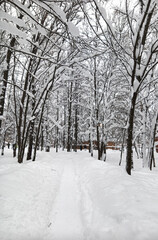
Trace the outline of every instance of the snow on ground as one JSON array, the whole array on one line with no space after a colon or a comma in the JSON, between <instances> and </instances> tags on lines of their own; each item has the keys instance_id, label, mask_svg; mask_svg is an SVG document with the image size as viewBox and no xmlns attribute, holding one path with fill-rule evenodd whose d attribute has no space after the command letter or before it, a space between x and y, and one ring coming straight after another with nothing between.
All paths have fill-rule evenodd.
<instances>
[{"instance_id":1,"label":"snow on ground","mask_svg":"<svg viewBox=\"0 0 158 240\"><path fill-rule=\"evenodd\" d=\"M46 230L48 226L49 222L49 215L52 208L54 198L58 189L62 171L62 166L58 167L58 163L56 163L54 169L54 164L52 156L46 154L45 158L41 157L37 162L28 162L21 164L16 163L16 160L11 158L11 150L5 154L10 156L6 160L6 157L1 157L0 162L0 230L0 239L3 240L23 240L27 239L32 240L43 239L43 234Z\"/></svg>"},{"instance_id":2,"label":"snow on ground","mask_svg":"<svg viewBox=\"0 0 158 240\"><path fill-rule=\"evenodd\" d=\"M1 240L102 240L154 240L158 239L158 171L156 167L152 172L147 169L141 169L141 160L135 159L135 168L132 172L132 176L128 176L125 171L125 154L121 167L118 165L120 152L109 150L106 163L90 157L88 151L82 151L69 153L61 151L57 154L52 148L50 153L39 152L36 162L27 161L22 164L18 164L12 157L12 151L7 149L6 150L5 156L0 156L0 237ZM156 156L158 162L158 154Z\"/></svg>"}]
</instances>

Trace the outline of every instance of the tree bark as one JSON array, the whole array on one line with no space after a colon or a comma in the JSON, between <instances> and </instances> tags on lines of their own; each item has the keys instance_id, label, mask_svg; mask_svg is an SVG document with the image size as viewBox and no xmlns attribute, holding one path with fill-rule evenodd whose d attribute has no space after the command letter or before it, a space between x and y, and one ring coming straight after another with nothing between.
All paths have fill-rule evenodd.
<instances>
[{"instance_id":1,"label":"tree bark","mask_svg":"<svg viewBox=\"0 0 158 240\"><path fill-rule=\"evenodd\" d=\"M8 80L9 72L10 64L12 53L13 52L9 49L8 49L6 57L7 68L3 73L2 89L2 91L0 95L0 116L3 116L4 111L4 107L6 92ZM14 47L16 39L14 38L12 38L10 42L10 47ZM2 123L2 119L0 119L0 130L1 132Z\"/></svg>"},{"instance_id":2,"label":"tree bark","mask_svg":"<svg viewBox=\"0 0 158 240\"><path fill-rule=\"evenodd\" d=\"M72 81L71 84L69 91L68 98L68 133L67 148L67 152L70 152L71 150L71 141L72 139L71 132L72 118L71 120L72 110Z\"/></svg>"},{"instance_id":3,"label":"tree bark","mask_svg":"<svg viewBox=\"0 0 158 240\"><path fill-rule=\"evenodd\" d=\"M151 171L152 169L152 164L154 168L155 166L156 168L155 160L154 151L155 141L156 131L157 127L158 115L157 115L155 124L153 132L152 139L151 138L152 142L151 150L150 148L149 150L149 167Z\"/></svg>"},{"instance_id":4,"label":"tree bark","mask_svg":"<svg viewBox=\"0 0 158 240\"><path fill-rule=\"evenodd\" d=\"M75 142L74 147L74 151L77 152L78 138L78 112L77 105L74 107L76 107L75 110L75 135L74 133L75 137Z\"/></svg>"},{"instance_id":5,"label":"tree bark","mask_svg":"<svg viewBox=\"0 0 158 240\"><path fill-rule=\"evenodd\" d=\"M123 137L122 141L121 152L120 157L119 166L121 166L123 153L124 149L124 145L126 132L126 129L123 130L123 134L122 139Z\"/></svg>"},{"instance_id":6,"label":"tree bark","mask_svg":"<svg viewBox=\"0 0 158 240\"><path fill-rule=\"evenodd\" d=\"M129 115L129 124L127 132L128 137L127 140L127 148L126 165L126 170L129 175L131 175L131 170L133 166L133 145L132 147L133 143L132 145L133 139L133 128L134 120L135 106L137 97L137 93L135 92L134 92L131 102L131 107Z\"/></svg>"},{"instance_id":7,"label":"tree bark","mask_svg":"<svg viewBox=\"0 0 158 240\"><path fill-rule=\"evenodd\" d=\"M29 140L28 151L27 156L27 160L31 160L32 155L33 143L33 134L34 126L34 122L35 121L31 122L30 131Z\"/></svg>"},{"instance_id":8,"label":"tree bark","mask_svg":"<svg viewBox=\"0 0 158 240\"><path fill-rule=\"evenodd\" d=\"M64 150L66 146L66 136L65 127L63 131L62 142L62 149L64 152ZM64 108L64 126L66 126L66 114L65 105Z\"/></svg>"}]
</instances>

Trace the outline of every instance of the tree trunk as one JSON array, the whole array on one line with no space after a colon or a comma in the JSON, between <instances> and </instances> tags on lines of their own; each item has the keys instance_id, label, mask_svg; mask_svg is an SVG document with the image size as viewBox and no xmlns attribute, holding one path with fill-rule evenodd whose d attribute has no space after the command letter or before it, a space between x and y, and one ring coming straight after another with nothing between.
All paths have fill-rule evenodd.
<instances>
[{"instance_id":1,"label":"tree trunk","mask_svg":"<svg viewBox=\"0 0 158 240\"><path fill-rule=\"evenodd\" d=\"M101 138L100 153L100 158L102 161L106 161L106 140L105 131L104 127L105 127L103 123L102 125L102 131Z\"/></svg>"},{"instance_id":2,"label":"tree trunk","mask_svg":"<svg viewBox=\"0 0 158 240\"><path fill-rule=\"evenodd\" d=\"M72 113L72 81L71 84L69 91L68 98L68 133L67 148L67 152L70 152L71 150L71 142L72 138L71 133L72 121L71 117Z\"/></svg>"},{"instance_id":3,"label":"tree trunk","mask_svg":"<svg viewBox=\"0 0 158 240\"><path fill-rule=\"evenodd\" d=\"M89 137L90 145L90 149L91 157L93 157L93 106L92 102L90 102L91 106L90 122L90 132Z\"/></svg>"},{"instance_id":4,"label":"tree trunk","mask_svg":"<svg viewBox=\"0 0 158 240\"><path fill-rule=\"evenodd\" d=\"M132 147L133 135L133 125L134 121L135 105L137 97L137 93L135 92L134 92L131 102L131 107L129 115L128 129L127 132L128 136L127 141L127 147L126 164L126 170L129 175L131 175L131 170L133 166L133 151Z\"/></svg>"},{"instance_id":5,"label":"tree trunk","mask_svg":"<svg viewBox=\"0 0 158 240\"><path fill-rule=\"evenodd\" d=\"M74 133L75 137L75 142L74 147L74 151L77 152L78 138L78 117L77 119L78 115L78 111L77 106L76 104L75 115L75 135Z\"/></svg>"},{"instance_id":6,"label":"tree trunk","mask_svg":"<svg viewBox=\"0 0 158 240\"><path fill-rule=\"evenodd\" d=\"M17 147L15 142L13 145L13 157L16 157L16 151Z\"/></svg>"},{"instance_id":7,"label":"tree trunk","mask_svg":"<svg viewBox=\"0 0 158 240\"><path fill-rule=\"evenodd\" d=\"M59 129L57 125L56 130L56 152L58 152L59 142Z\"/></svg>"},{"instance_id":8,"label":"tree trunk","mask_svg":"<svg viewBox=\"0 0 158 240\"><path fill-rule=\"evenodd\" d=\"M66 146L66 138L65 127L64 127L62 139L62 148L63 152ZM65 105L64 108L64 126L66 126L66 114Z\"/></svg>"},{"instance_id":9,"label":"tree trunk","mask_svg":"<svg viewBox=\"0 0 158 240\"><path fill-rule=\"evenodd\" d=\"M37 148L39 140L39 135L42 122L43 115L45 103L46 98L43 103L42 109L41 112L39 121L36 133L35 143L33 156L32 161L35 161L36 158Z\"/></svg>"},{"instance_id":10,"label":"tree trunk","mask_svg":"<svg viewBox=\"0 0 158 240\"><path fill-rule=\"evenodd\" d=\"M100 128L99 124L98 119L99 121L99 111L100 110L96 109L96 116L97 124L96 128L97 138L97 144L98 156L98 160L101 160L101 150L100 141L100 137L99 126Z\"/></svg>"},{"instance_id":11,"label":"tree trunk","mask_svg":"<svg viewBox=\"0 0 158 240\"><path fill-rule=\"evenodd\" d=\"M104 157L104 153L105 145L103 139L101 142L100 155L100 159L102 159L103 161Z\"/></svg>"},{"instance_id":12,"label":"tree trunk","mask_svg":"<svg viewBox=\"0 0 158 240\"><path fill-rule=\"evenodd\" d=\"M100 140L99 128L98 124L96 129L97 133L97 142L98 156L98 160L101 160L101 153Z\"/></svg>"},{"instance_id":13,"label":"tree trunk","mask_svg":"<svg viewBox=\"0 0 158 240\"><path fill-rule=\"evenodd\" d=\"M31 122L30 132L29 139L28 151L27 156L27 160L31 160L32 155L33 143L33 136L34 126L34 122L35 121Z\"/></svg>"},{"instance_id":14,"label":"tree trunk","mask_svg":"<svg viewBox=\"0 0 158 240\"><path fill-rule=\"evenodd\" d=\"M145 108L143 115L143 167L147 167L147 163L146 150L146 125L147 115L147 111L148 109L146 105Z\"/></svg>"},{"instance_id":15,"label":"tree trunk","mask_svg":"<svg viewBox=\"0 0 158 240\"><path fill-rule=\"evenodd\" d=\"M43 116L45 105L48 95L49 92L53 87L55 76L56 71L57 67L56 69L55 67L52 79L52 81L51 85L47 91L45 97L43 101L43 103L41 111L38 125L36 133L35 143L33 156L32 161L35 161L36 158L37 148L39 141L39 135L42 123Z\"/></svg>"},{"instance_id":16,"label":"tree trunk","mask_svg":"<svg viewBox=\"0 0 158 240\"><path fill-rule=\"evenodd\" d=\"M59 129L57 125L56 127L56 152L58 152L59 142ZM58 97L59 95L59 91L57 91L57 113L56 120L57 124L59 120L59 101Z\"/></svg>"},{"instance_id":17,"label":"tree trunk","mask_svg":"<svg viewBox=\"0 0 158 240\"><path fill-rule=\"evenodd\" d=\"M40 142L41 146L41 151L43 151L44 147L44 142L43 129L43 121L41 124L41 144Z\"/></svg>"},{"instance_id":18,"label":"tree trunk","mask_svg":"<svg viewBox=\"0 0 158 240\"><path fill-rule=\"evenodd\" d=\"M126 132L126 129L124 129L123 132L123 138L122 142L121 151L120 157L119 166L121 166L123 153L124 151L124 145Z\"/></svg>"},{"instance_id":19,"label":"tree trunk","mask_svg":"<svg viewBox=\"0 0 158 240\"><path fill-rule=\"evenodd\" d=\"M156 166L155 161L154 150L155 142L156 130L157 128L158 114L155 119L156 120L154 124L155 124L154 127L153 132L151 138L151 149L149 145L149 167L151 171L152 169L152 164L154 168Z\"/></svg>"},{"instance_id":20,"label":"tree trunk","mask_svg":"<svg viewBox=\"0 0 158 240\"><path fill-rule=\"evenodd\" d=\"M3 74L3 78L4 80L2 82L2 91L0 95L0 116L3 116L4 110L5 97L6 93L8 80L9 72L10 63L12 54L12 51L9 49L8 49L6 57L7 68L8 69L4 70ZM10 42L10 47L14 47L15 43L16 39L15 41L15 38L12 38ZM0 119L0 130L1 132L2 123L2 119Z\"/></svg>"}]
</instances>

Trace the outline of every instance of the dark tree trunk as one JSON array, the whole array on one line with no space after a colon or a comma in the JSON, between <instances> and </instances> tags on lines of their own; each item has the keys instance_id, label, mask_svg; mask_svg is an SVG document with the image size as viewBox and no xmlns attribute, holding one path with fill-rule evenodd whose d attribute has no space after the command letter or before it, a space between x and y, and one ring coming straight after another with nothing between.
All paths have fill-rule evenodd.
<instances>
[{"instance_id":1,"label":"dark tree trunk","mask_svg":"<svg viewBox=\"0 0 158 240\"><path fill-rule=\"evenodd\" d=\"M50 152L50 146L46 146L46 152Z\"/></svg>"},{"instance_id":2,"label":"dark tree trunk","mask_svg":"<svg viewBox=\"0 0 158 240\"><path fill-rule=\"evenodd\" d=\"M3 79L4 79L2 83L3 84L2 87L2 91L0 95L0 116L3 116L4 110L5 97L6 93L8 80L9 72L10 63L12 54L12 51L9 49L8 49L6 57L7 68L3 73ZM15 43L16 39L15 41L15 38L12 38L10 42L10 47L14 47ZM0 130L1 132L2 123L2 119L0 119Z\"/></svg>"},{"instance_id":3,"label":"dark tree trunk","mask_svg":"<svg viewBox=\"0 0 158 240\"><path fill-rule=\"evenodd\" d=\"M101 160L104 154L104 152L105 146L103 141L101 141L100 154L100 158Z\"/></svg>"},{"instance_id":4,"label":"dark tree trunk","mask_svg":"<svg viewBox=\"0 0 158 240\"><path fill-rule=\"evenodd\" d=\"M27 157L27 160L31 160L32 156L33 142L34 138L33 134L34 136L34 129L35 123L35 119L33 119L30 124L29 142ZM35 104L35 96L36 92L35 85L35 80L33 75L30 81L30 87L32 91L32 95L34 96L34 99L32 99L32 111L34 110ZM36 65L35 72L34 70L34 75L35 75L37 70L40 63L40 61L38 61Z\"/></svg>"},{"instance_id":5,"label":"dark tree trunk","mask_svg":"<svg viewBox=\"0 0 158 240\"><path fill-rule=\"evenodd\" d=\"M26 142L26 120L28 108L29 100L29 96L26 94L29 82L29 76L30 76L29 72L31 69L32 60L30 60L28 66L28 70L25 78L24 89L23 93L22 94L20 107L19 112L17 116L18 120L17 121L17 132L18 150L18 162L21 163L23 162L23 160L25 148L24 142ZM17 111L15 108L15 112ZM16 104L15 107L16 109Z\"/></svg>"},{"instance_id":6,"label":"dark tree trunk","mask_svg":"<svg viewBox=\"0 0 158 240\"><path fill-rule=\"evenodd\" d=\"M34 126L34 122L31 122L30 131L29 140L28 151L27 156L27 160L31 160L32 155L33 143L33 136Z\"/></svg>"},{"instance_id":7,"label":"dark tree trunk","mask_svg":"<svg viewBox=\"0 0 158 240\"><path fill-rule=\"evenodd\" d=\"M18 163L22 163L23 162L24 152L23 146L20 146L20 148L18 144L18 162Z\"/></svg>"},{"instance_id":8,"label":"dark tree trunk","mask_svg":"<svg viewBox=\"0 0 158 240\"><path fill-rule=\"evenodd\" d=\"M89 143L89 148L91 155L92 158L93 156L93 145L92 132L92 128L91 124L93 123L90 123L90 126L91 130L89 131L91 131L89 135L89 139L90 145Z\"/></svg>"},{"instance_id":9,"label":"dark tree trunk","mask_svg":"<svg viewBox=\"0 0 158 240\"><path fill-rule=\"evenodd\" d=\"M77 152L78 138L78 117L77 119L78 115L78 111L77 106L76 104L75 115L75 135L74 133L75 137L75 142L74 147L74 151Z\"/></svg>"},{"instance_id":10,"label":"dark tree trunk","mask_svg":"<svg viewBox=\"0 0 158 240\"><path fill-rule=\"evenodd\" d=\"M46 146L45 151L48 152L50 151L50 143L48 129L48 124L46 119ZM48 115L47 113L47 117L48 119Z\"/></svg>"},{"instance_id":11,"label":"dark tree trunk","mask_svg":"<svg viewBox=\"0 0 158 240\"><path fill-rule=\"evenodd\" d=\"M59 129L60 128L56 127L56 152L58 152L59 142Z\"/></svg>"},{"instance_id":12,"label":"dark tree trunk","mask_svg":"<svg viewBox=\"0 0 158 240\"><path fill-rule=\"evenodd\" d=\"M133 166L133 151L132 147L133 135L133 127L134 119L135 105L137 97L137 93L135 92L133 95L131 102L131 107L129 115L129 124L127 132L128 136L127 141L127 148L126 165L126 170L129 175L131 175L131 170Z\"/></svg>"},{"instance_id":13,"label":"dark tree trunk","mask_svg":"<svg viewBox=\"0 0 158 240\"><path fill-rule=\"evenodd\" d=\"M44 142L43 129L43 124L41 122L41 151L43 151L44 147Z\"/></svg>"},{"instance_id":14,"label":"dark tree trunk","mask_svg":"<svg viewBox=\"0 0 158 240\"><path fill-rule=\"evenodd\" d=\"M103 161L106 161L106 144L108 143L105 143L104 146L104 157Z\"/></svg>"},{"instance_id":15,"label":"dark tree trunk","mask_svg":"<svg viewBox=\"0 0 158 240\"><path fill-rule=\"evenodd\" d=\"M91 153L91 134L89 134L89 153ZM89 125L89 127L90 127L90 126Z\"/></svg>"},{"instance_id":16,"label":"dark tree trunk","mask_svg":"<svg viewBox=\"0 0 158 240\"><path fill-rule=\"evenodd\" d=\"M1 155L4 155L5 142L6 134L6 130L4 133L2 144L2 148Z\"/></svg>"},{"instance_id":17,"label":"dark tree trunk","mask_svg":"<svg viewBox=\"0 0 158 240\"><path fill-rule=\"evenodd\" d=\"M154 168L155 167L156 167L155 159L154 152L155 139L157 126L158 116L157 114L157 117L156 122L154 128L152 143L152 146L150 150L149 157L149 167L151 171L152 169L152 164Z\"/></svg>"},{"instance_id":18,"label":"dark tree trunk","mask_svg":"<svg viewBox=\"0 0 158 240\"><path fill-rule=\"evenodd\" d=\"M4 151L5 145L3 142L2 147L1 155L3 156L4 155Z\"/></svg>"},{"instance_id":19,"label":"dark tree trunk","mask_svg":"<svg viewBox=\"0 0 158 240\"><path fill-rule=\"evenodd\" d=\"M68 133L67 148L67 152L70 152L71 150L71 144L72 138L71 133L72 121L71 117L72 113L72 81L71 84L69 91L68 98Z\"/></svg>"},{"instance_id":20,"label":"dark tree trunk","mask_svg":"<svg viewBox=\"0 0 158 240\"><path fill-rule=\"evenodd\" d=\"M97 142L98 156L98 160L101 160L101 153L100 140L99 130L99 126L97 124L97 131L96 129L97 133Z\"/></svg>"},{"instance_id":21,"label":"dark tree trunk","mask_svg":"<svg viewBox=\"0 0 158 240\"><path fill-rule=\"evenodd\" d=\"M13 157L16 157L16 153L17 147L15 142L13 145Z\"/></svg>"},{"instance_id":22,"label":"dark tree trunk","mask_svg":"<svg viewBox=\"0 0 158 240\"><path fill-rule=\"evenodd\" d=\"M64 152L64 150L66 146L66 138L65 127L63 131L62 142L62 149ZM66 116L65 105L64 108L64 127L66 124Z\"/></svg>"},{"instance_id":23,"label":"dark tree trunk","mask_svg":"<svg viewBox=\"0 0 158 240\"><path fill-rule=\"evenodd\" d=\"M96 109L96 116L97 124L96 128L97 138L97 144L98 156L98 160L101 160L101 150L100 137L99 126L100 128L99 124L98 119L99 121L99 111L100 110Z\"/></svg>"},{"instance_id":24,"label":"dark tree trunk","mask_svg":"<svg viewBox=\"0 0 158 240\"><path fill-rule=\"evenodd\" d=\"M149 154L151 154L150 158L150 162L149 165L151 171L152 169L152 164L154 168L155 167L156 167L155 163L154 150L154 145L151 149L151 153Z\"/></svg>"},{"instance_id":25,"label":"dark tree trunk","mask_svg":"<svg viewBox=\"0 0 158 240\"><path fill-rule=\"evenodd\" d=\"M95 108L96 120L97 124L96 126L97 142L98 158L99 161L101 158L100 140L99 127L100 127L99 124L99 108L97 96L97 68L96 57L94 57L94 94Z\"/></svg>"},{"instance_id":26,"label":"dark tree trunk","mask_svg":"<svg viewBox=\"0 0 158 240\"><path fill-rule=\"evenodd\" d=\"M70 152L71 150L71 118L70 111L69 109L68 123L68 134L67 147L67 152Z\"/></svg>"},{"instance_id":27,"label":"dark tree trunk","mask_svg":"<svg viewBox=\"0 0 158 240\"><path fill-rule=\"evenodd\" d=\"M58 152L59 142L59 129L57 125L56 127L56 152ZM57 113L56 120L57 124L59 120L59 101L58 97L59 95L59 91L57 91Z\"/></svg>"}]
</instances>

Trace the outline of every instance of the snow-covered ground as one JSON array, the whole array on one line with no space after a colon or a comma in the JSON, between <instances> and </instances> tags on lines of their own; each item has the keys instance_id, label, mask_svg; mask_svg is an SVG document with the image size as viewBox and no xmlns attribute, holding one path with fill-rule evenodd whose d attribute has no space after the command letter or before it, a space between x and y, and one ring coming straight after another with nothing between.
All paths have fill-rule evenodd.
<instances>
[{"instance_id":1,"label":"snow-covered ground","mask_svg":"<svg viewBox=\"0 0 158 240\"><path fill-rule=\"evenodd\" d=\"M57 154L52 148L50 153L40 152L38 154L37 161L33 162L29 161L19 165L12 157L12 151L7 149L4 156L0 156L0 240L106 240L158 240L158 171L156 167L152 172L147 169L141 169L141 160L134 159L135 168L132 172L132 176L128 176L125 171L125 163L123 160L122 167L118 166L120 152L109 150L108 155L107 162L97 161L96 157L91 158L88 151L82 151L69 153L61 151ZM157 161L158 163L158 154L156 154Z\"/></svg>"}]
</instances>

